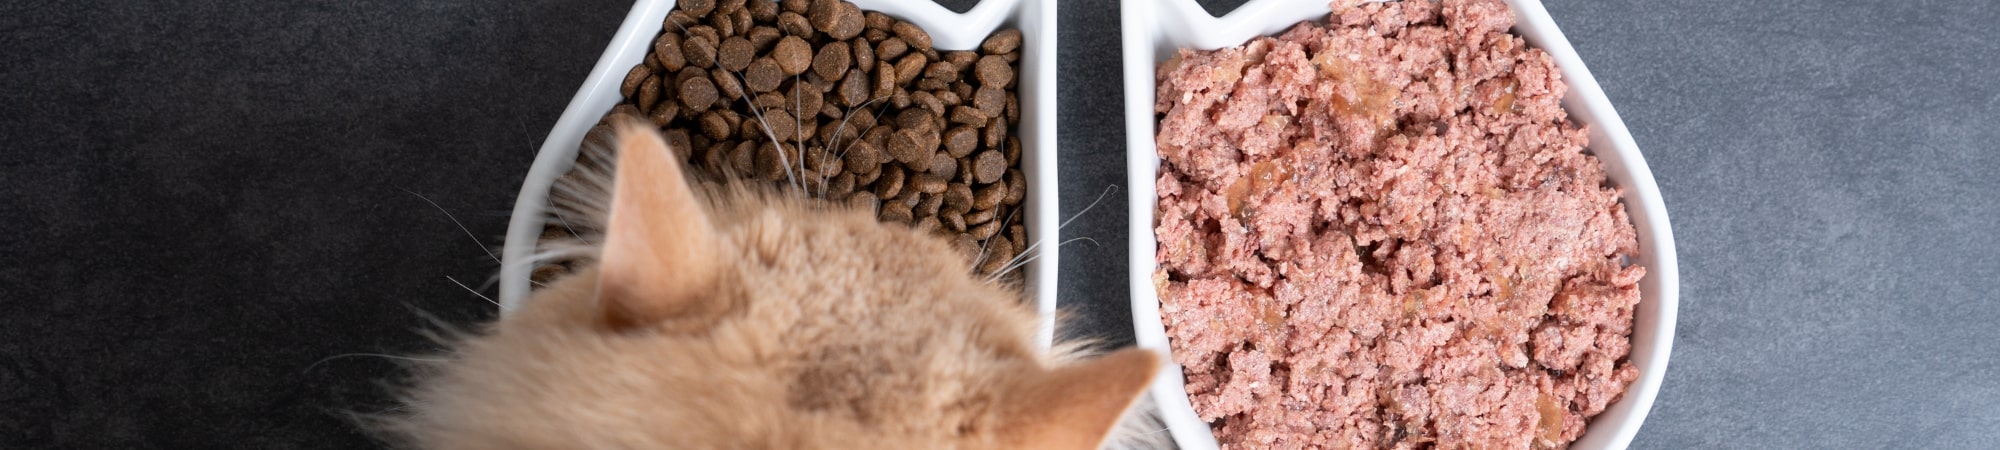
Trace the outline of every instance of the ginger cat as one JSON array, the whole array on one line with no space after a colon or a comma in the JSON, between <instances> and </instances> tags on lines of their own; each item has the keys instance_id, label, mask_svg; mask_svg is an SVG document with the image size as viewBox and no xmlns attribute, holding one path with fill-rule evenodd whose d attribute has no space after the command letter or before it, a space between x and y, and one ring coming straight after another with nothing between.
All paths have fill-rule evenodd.
<instances>
[{"instance_id":1,"label":"ginger cat","mask_svg":"<svg viewBox=\"0 0 2000 450\"><path fill-rule=\"evenodd\" d=\"M880 224L867 212L738 184L692 183L658 134L645 125L619 121L615 175L604 177L608 213L585 219L603 227L593 264L548 285L523 306L472 336L460 338L442 361L420 368L403 412L380 420L395 442L425 449L835 449L1090 449L1103 445L1160 367L1156 354L1132 348L1085 360L1072 350L1044 351L1034 344L1035 316L1016 290L988 282L945 242L902 226Z\"/></svg>"}]
</instances>

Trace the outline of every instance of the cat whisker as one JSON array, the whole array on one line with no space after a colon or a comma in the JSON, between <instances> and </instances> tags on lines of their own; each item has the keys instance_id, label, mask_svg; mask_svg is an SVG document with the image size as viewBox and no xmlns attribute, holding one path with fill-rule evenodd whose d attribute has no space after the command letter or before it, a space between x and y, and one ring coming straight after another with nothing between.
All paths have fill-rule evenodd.
<instances>
[{"instance_id":1,"label":"cat whisker","mask_svg":"<svg viewBox=\"0 0 2000 450\"><path fill-rule=\"evenodd\" d=\"M477 243L481 240L475 235L448 211L432 200L411 190L398 188L406 192L423 200L444 214L458 227ZM480 248L498 265L501 261L492 251L481 244Z\"/></svg>"},{"instance_id":2,"label":"cat whisker","mask_svg":"<svg viewBox=\"0 0 2000 450\"><path fill-rule=\"evenodd\" d=\"M768 122L752 99L744 96L743 100L749 105L749 109L757 120L760 128L777 148L781 165L785 168L787 179L794 187L799 185L798 179L793 173L787 156L784 151L782 141L775 136L775 132L770 128ZM746 78L739 72L726 69L722 71L737 79L738 86L748 86ZM692 34L685 26L670 20L667 23L672 23L681 29L684 34ZM720 54L718 49L710 47L711 54ZM794 93L798 89L795 75ZM795 127L795 134L799 133Z\"/></svg>"},{"instance_id":3,"label":"cat whisker","mask_svg":"<svg viewBox=\"0 0 2000 450\"><path fill-rule=\"evenodd\" d=\"M446 276L445 278L476 296L483 299L496 306L500 306L500 303L469 287L450 276Z\"/></svg>"},{"instance_id":4,"label":"cat whisker","mask_svg":"<svg viewBox=\"0 0 2000 450\"><path fill-rule=\"evenodd\" d=\"M327 357L319 360L309 365L300 372L303 373L310 373L315 367L332 360L351 357L375 357L387 359L431 363L437 363L448 362L448 359L438 358L424 358L400 356L376 353L347 353Z\"/></svg>"},{"instance_id":5,"label":"cat whisker","mask_svg":"<svg viewBox=\"0 0 2000 450\"><path fill-rule=\"evenodd\" d=\"M1038 238L1035 242L1024 249L1000 269L989 275L988 282L996 281L1005 274L1024 265L1039 256L1035 251L1044 240ZM1118 185L1107 185L1106 189L1090 204L1059 224L1057 230L1058 236L1062 229L1099 205L1108 195L1115 193L1118 189ZM1057 247L1080 240L1089 240L1094 246L1098 245L1096 241L1087 237L1079 237L1057 243ZM983 244L979 262L983 263L986 253ZM1011 220L1012 212L1008 218Z\"/></svg>"},{"instance_id":6,"label":"cat whisker","mask_svg":"<svg viewBox=\"0 0 2000 450\"><path fill-rule=\"evenodd\" d=\"M841 136L852 117L855 110L859 109L864 111L867 106L877 101L889 98L886 96L880 96L866 101L859 105L850 108L843 116L842 120L830 138L828 149L835 148L840 148L838 154L833 156L836 160L843 158L852 145L851 141L847 147L842 147L839 142ZM831 174L822 173L820 197L825 199ZM881 109L875 113L875 119L879 120Z\"/></svg>"}]
</instances>

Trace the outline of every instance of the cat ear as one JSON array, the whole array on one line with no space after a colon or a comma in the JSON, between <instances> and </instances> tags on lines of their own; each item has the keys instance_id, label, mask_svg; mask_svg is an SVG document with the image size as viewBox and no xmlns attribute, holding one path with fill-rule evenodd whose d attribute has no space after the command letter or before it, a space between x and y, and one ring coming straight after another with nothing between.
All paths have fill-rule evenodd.
<instances>
[{"instance_id":1,"label":"cat ear","mask_svg":"<svg viewBox=\"0 0 2000 450\"><path fill-rule=\"evenodd\" d=\"M1002 434L1018 437L1019 448L1060 449L1096 449L1104 441L1123 415L1138 399L1160 369L1160 358L1152 351L1136 348L1129 348L1088 361L1066 365L1027 381L1012 392L1008 399L1010 418Z\"/></svg>"},{"instance_id":2,"label":"cat ear","mask_svg":"<svg viewBox=\"0 0 2000 450\"><path fill-rule=\"evenodd\" d=\"M647 126L628 120L616 121L619 149L608 223L601 254L598 301L606 324L615 329L627 329L672 321L703 323L728 309L723 299L709 294L719 269L716 230L685 176L679 162L656 131Z\"/></svg>"}]
</instances>

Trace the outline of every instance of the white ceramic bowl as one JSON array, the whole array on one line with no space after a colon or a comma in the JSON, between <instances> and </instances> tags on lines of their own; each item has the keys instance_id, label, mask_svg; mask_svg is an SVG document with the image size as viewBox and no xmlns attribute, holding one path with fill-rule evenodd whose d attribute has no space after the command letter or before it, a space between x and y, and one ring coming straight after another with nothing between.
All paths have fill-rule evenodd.
<instances>
[{"instance_id":1,"label":"white ceramic bowl","mask_svg":"<svg viewBox=\"0 0 2000 450\"><path fill-rule=\"evenodd\" d=\"M1030 186L1023 215L1029 237L1038 240L1051 240L1057 233L1056 131L1055 106L1056 10L1054 0L985 0L965 13L955 13L927 0L848 0L865 10L879 11L924 27L939 50L964 50L976 48L991 32L1008 25L1024 33L1017 90L1022 116L1015 131L1023 143L1022 171ZM629 69L642 61L676 1L672 0L638 0L540 149L516 200L502 253L499 300L503 312L516 309L529 298L532 264L528 262L543 228L549 190L555 180L570 169L585 133L620 100L619 86ZM1027 290L1034 298L1043 320L1039 340L1046 346L1051 340L1058 258L1056 245L1041 245L1038 258L1024 266Z\"/></svg>"},{"instance_id":2,"label":"white ceramic bowl","mask_svg":"<svg viewBox=\"0 0 2000 450\"><path fill-rule=\"evenodd\" d=\"M1590 422L1585 434L1571 446L1576 449L1622 449L1630 442L1648 413L1664 375L1673 338L1678 286L1675 250L1663 201L1641 153L1607 98L1538 0L1508 0L1518 20L1513 31L1553 56L1570 88L1562 103L1574 119L1589 126L1589 147L1602 161L1612 182L1625 188L1623 200L1637 228L1640 250L1637 263L1649 271L1639 284L1642 299L1636 310L1631 360L1642 372L1639 378L1619 400ZM1155 264L1156 243L1152 227L1156 200L1154 187L1159 161L1155 147L1155 67L1180 48L1211 49L1240 45L1253 37L1278 33L1303 20L1323 21L1329 10L1328 0L1253 0L1221 18L1212 17L1192 0L1124 0L1122 13L1131 217L1130 279L1137 343L1143 347L1170 352L1151 275ZM1151 390L1174 437L1184 449L1214 449L1217 445L1207 425L1194 413L1184 389L1182 372L1178 365L1166 368Z\"/></svg>"}]
</instances>

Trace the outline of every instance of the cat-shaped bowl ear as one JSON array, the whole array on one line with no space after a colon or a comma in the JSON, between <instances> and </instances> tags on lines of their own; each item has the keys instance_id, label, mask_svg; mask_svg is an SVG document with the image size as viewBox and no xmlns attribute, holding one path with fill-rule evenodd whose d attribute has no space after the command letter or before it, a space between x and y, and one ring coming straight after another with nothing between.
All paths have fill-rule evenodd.
<instances>
[{"instance_id":1,"label":"cat-shaped bowl ear","mask_svg":"<svg viewBox=\"0 0 2000 450\"><path fill-rule=\"evenodd\" d=\"M617 123L618 161L600 263L597 300L607 327L622 330L660 325L675 329L701 328L732 309L730 296L713 295L723 263L720 240L701 199L696 196L673 152L649 125L622 118Z\"/></svg>"}]
</instances>

